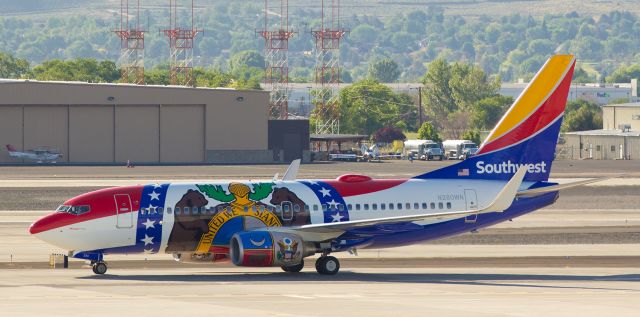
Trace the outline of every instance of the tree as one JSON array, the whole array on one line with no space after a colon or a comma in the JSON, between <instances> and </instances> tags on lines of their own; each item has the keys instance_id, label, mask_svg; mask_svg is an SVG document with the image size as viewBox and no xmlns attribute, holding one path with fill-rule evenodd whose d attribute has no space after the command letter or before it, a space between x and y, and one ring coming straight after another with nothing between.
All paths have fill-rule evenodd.
<instances>
[{"instance_id":1,"label":"tree","mask_svg":"<svg viewBox=\"0 0 640 317\"><path fill-rule=\"evenodd\" d=\"M627 66L623 65L616 69L611 75L606 77L606 81L610 83L629 83L633 79L640 79L640 65L636 64Z\"/></svg>"},{"instance_id":2,"label":"tree","mask_svg":"<svg viewBox=\"0 0 640 317\"><path fill-rule=\"evenodd\" d=\"M402 141L406 140L406 137L402 131L398 128L390 126L386 126L379 129L375 132L372 138L374 142L389 143L398 140L402 140Z\"/></svg>"},{"instance_id":3,"label":"tree","mask_svg":"<svg viewBox=\"0 0 640 317\"><path fill-rule=\"evenodd\" d=\"M449 113L457 109L449 84L451 77L451 67L445 59L437 59L429 64L427 72L423 77L422 82L425 86L424 92L426 108L431 111L436 120L443 118Z\"/></svg>"},{"instance_id":4,"label":"tree","mask_svg":"<svg viewBox=\"0 0 640 317\"><path fill-rule=\"evenodd\" d=\"M15 58L14 56L4 53L0 52L0 78L21 78L25 74L29 73L29 62L23 59Z\"/></svg>"},{"instance_id":5,"label":"tree","mask_svg":"<svg viewBox=\"0 0 640 317\"><path fill-rule=\"evenodd\" d=\"M431 140L435 142L440 142L442 141L435 126L430 122L424 122L418 131L418 138L420 139L427 140Z\"/></svg>"},{"instance_id":6,"label":"tree","mask_svg":"<svg viewBox=\"0 0 640 317\"><path fill-rule=\"evenodd\" d=\"M254 50L245 50L237 53L232 56L229 61L229 69L233 72L244 67L253 68L263 68L265 65L265 61L263 56L258 52Z\"/></svg>"},{"instance_id":7,"label":"tree","mask_svg":"<svg viewBox=\"0 0 640 317\"><path fill-rule=\"evenodd\" d=\"M594 82L594 78L593 80L586 71L581 67L576 67L573 75L572 82L575 83L589 83Z\"/></svg>"},{"instance_id":8,"label":"tree","mask_svg":"<svg viewBox=\"0 0 640 317\"><path fill-rule=\"evenodd\" d=\"M414 130L417 116L416 108L412 101L410 96L400 93L395 93L388 87L373 80L364 80L356 82L352 85L341 90L339 94L338 106L338 110L340 117L340 131L346 133L358 133L371 135L381 128L387 126L398 126L398 121L404 121L408 130Z\"/></svg>"},{"instance_id":9,"label":"tree","mask_svg":"<svg viewBox=\"0 0 640 317\"><path fill-rule=\"evenodd\" d=\"M481 141L480 136L480 132L477 130L468 130L464 132L461 139L473 141L475 144L480 145Z\"/></svg>"},{"instance_id":10,"label":"tree","mask_svg":"<svg viewBox=\"0 0 640 317\"><path fill-rule=\"evenodd\" d=\"M562 127L563 132L581 131L598 129L602 129L602 108L597 104L592 102L581 100L569 101L566 106L565 117Z\"/></svg>"},{"instance_id":11,"label":"tree","mask_svg":"<svg viewBox=\"0 0 640 317\"><path fill-rule=\"evenodd\" d=\"M497 95L496 95L479 100L472 106L471 117L471 125L473 129L486 130L493 128L508 108L514 101L512 97Z\"/></svg>"},{"instance_id":12,"label":"tree","mask_svg":"<svg viewBox=\"0 0 640 317\"><path fill-rule=\"evenodd\" d=\"M82 81L89 82L108 82L106 83L116 82L120 77L120 72L113 61L98 61L92 58L79 58L72 60L65 61L59 60L51 60L44 63L33 68L31 72L31 76L38 80Z\"/></svg>"},{"instance_id":13,"label":"tree","mask_svg":"<svg viewBox=\"0 0 640 317\"><path fill-rule=\"evenodd\" d=\"M372 26L368 24L360 24L353 29L350 34L350 39L358 46L365 48L371 47L375 41L377 37L377 30Z\"/></svg>"},{"instance_id":14,"label":"tree","mask_svg":"<svg viewBox=\"0 0 640 317\"><path fill-rule=\"evenodd\" d=\"M382 59L378 59L374 61L369 64L368 73L368 77L382 83L391 83L396 82L400 74L400 71L396 62L389 58L384 58Z\"/></svg>"}]
</instances>

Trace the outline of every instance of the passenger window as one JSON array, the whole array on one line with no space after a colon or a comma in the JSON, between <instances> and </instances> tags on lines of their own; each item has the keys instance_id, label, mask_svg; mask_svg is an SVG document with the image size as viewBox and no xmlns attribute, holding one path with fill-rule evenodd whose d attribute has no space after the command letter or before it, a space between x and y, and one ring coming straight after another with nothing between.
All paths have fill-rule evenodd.
<instances>
[{"instance_id":1,"label":"passenger window","mask_svg":"<svg viewBox=\"0 0 640 317\"><path fill-rule=\"evenodd\" d=\"M431 202L430 204L430 208L433 209L435 209L435 205L436 206L434 202Z\"/></svg>"},{"instance_id":2,"label":"passenger window","mask_svg":"<svg viewBox=\"0 0 640 317\"><path fill-rule=\"evenodd\" d=\"M419 208L419 203L414 203L414 205L413 205L415 210L418 210Z\"/></svg>"},{"instance_id":3,"label":"passenger window","mask_svg":"<svg viewBox=\"0 0 640 317\"><path fill-rule=\"evenodd\" d=\"M319 211L317 210L319 209L317 204L314 204L313 206L313 210L315 211Z\"/></svg>"},{"instance_id":4,"label":"passenger window","mask_svg":"<svg viewBox=\"0 0 640 317\"><path fill-rule=\"evenodd\" d=\"M249 207L248 206L244 206L244 208L243 208L245 213L247 213L249 211Z\"/></svg>"},{"instance_id":5,"label":"passenger window","mask_svg":"<svg viewBox=\"0 0 640 317\"><path fill-rule=\"evenodd\" d=\"M300 205L296 204L294 206L293 204L293 209L295 213L299 213L300 211Z\"/></svg>"},{"instance_id":6,"label":"passenger window","mask_svg":"<svg viewBox=\"0 0 640 317\"><path fill-rule=\"evenodd\" d=\"M175 208L174 210L176 215L180 215L181 213L181 208L179 207L175 207Z\"/></svg>"},{"instance_id":7,"label":"passenger window","mask_svg":"<svg viewBox=\"0 0 640 317\"><path fill-rule=\"evenodd\" d=\"M402 203L397 203L397 209L400 210L402 209Z\"/></svg>"},{"instance_id":8,"label":"passenger window","mask_svg":"<svg viewBox=\"0 0 640 317\"><path fill-rule=\"evenodd\" d=\"M159 214L163 214L163 207L159 207L156 209Z\"/></svg>"},{"instance_id":9,"label":"passenger window","mask_svg":"<svg viewBox=\"0 0 640 317\"><path fill-rule=\"evenodd\" d=\"M290 210L290 206L288 204L284 204L286 205L283 205L283 211L285 212L289 212Z\"/></svg>"},{"instance_id":10,"label":"passenger window","mask_svg":"<svg viewBox=\"0 0 640 317\"><path fill-rule=\"evenodd\" d=\"M344 211L344 207L346 207L342 204L338 204L337 206L339 211Z\"/></svg>"},{"instance_id":11,"label":"passenger window","mask_svg":"<svg viewBox=\"0 0 640 317\"><path fill-rule=\"evenodd\" d=\"M385 203L381 203L380 208L381 206L381 210L385 210L386 208L386 204Z\"/></svg>"},{"instance_id":12,"label":"passenger window","mask_svg":"<svg viewBox=\"0 0 640 317\"><path fill-rule=\"evenodd\" d=\"M440 202L438 204L439 209L444 209L443 204L444 203Z\"/></svg>"},{"instance_id":13,"label":"passenger window","mask_svg":"<svg viewBox=\"0 0 640 317\"><path fill-rule=\"evenodd\" d=\"M328 205L324 204L320 205L322 206L322 210L325 211L329 210L328 209Z\"/></svg>"},{"instance_id":14,"label":"passenger window","mask_svg":"<svg viewBox=\"0 0 640 317\"><path fill-rule=\"evenodd\" d=\"M347 210L352 210L353 208L352 204L348 204L347 206Z\"/></svg>"},{"instance_id":15,"label":"passenger window","mask_svg":"<svg viewBox=\"0 0 640 317\"><path fill-rule=\"evenodd\" d=\"M422 209L427 209L428 207L427 203L425 202L423 202L422 205Z\"/></svg>"},{"instance_id":16,"label":"passenger window","mask_svg":"<svg viewBox=\"0 0 640 317\"><path fill-rule=\"evenodd\" d=\"M304 206L305 213L306 211L307 213L310 212L310 206L306 204Z\"/></svg>"},{"instance_id":17,"label":"passenger window","mask_svg":"<svg viewBox=\"0 0 640 317\"><path fill-rule=\"evenodd\" d=\"M189 207L183 207L183 214L188 215L189 215L190 209Z\"/></svg>"},{"instance_id":18,"label":"passenger window","mask_svg":"<svg viewBox=\"0 0 640 317\"><path fill-rule=\"evenodd\" d=\"M355 204L356 211L357 209L359 211L361 209L361 205L359 204Z\"/></svg>"},{"instance_id":19,"label":"passenger window","mask_svg":"<svg viewBox=\"0 0 640 317\"><path fill-rule=\"evenodd\" d=\"M410 203L406 203L405 206L407 210L410 210L411 208L411 204Z\"/></svg>"},{"instance_id":20,"label":"passenger window","mask_svg":"<svg viewBox=\"0 0 640 317\"><path fill-rule=\"evenodd\" d=\"M166 213L169 214L173 213L172 212L172 208L171 207L167 207L166 209Z\"/></svg>"},{"instance_id":21,"label":"passenger window","mask_svg":"<svg viewBox=\"0 0 640 317\"><path fill-rule=\"evenodd\" d=\"M264 212L265 208L265 206L261 205L260 207L259 205L259 210L260 212Z\"/></svg>"},{"instance_id":22,"label":"passenger window","mask_svg":"<svg viewBox=\"0 0 640 317\"><path fill-rule=\"evenodd\" d=\"M375 210L373 211L377 210L377 204L372 204L372 210Z\"/></svg>"},{"instance_id":23,"label":"passenger window","mask_svg":"<svg viewBox=\"0 0 640 317\"><path fill-rule=\"evenodd\" d=\"M369 210L369 204L365 204L363 205L364 209L365 210Z\"/></svg>"},{"instance_id":24,"label":"passenger window","mask_svg":"<svg viewBox=\"0 0 640 317\"><path fill-rule=\"evenodd\" d=\"M394 204L393 203L389 203L389 210L393 210L394 208Z\"/></svg>"},{"instance_id":25,"label":"passenger window","mask_svg":"<svg viewBox=\"0 0 640 317\"><path fill-rule=\"evenodd\" d=\"M274 208L272 206L268 206L266 207L267 211L272 212L274 211Z\"/></svg>"},{"instance_id":26,"label":"passenger window","mask_svg":"<svg viewBox=\"0 0 640 317\"><path fill-rule=\"evenodd\" d=\"M452 206L451 202L447 202L447 209L451 209L452 207Z\"/></svg>"}]
</instances>

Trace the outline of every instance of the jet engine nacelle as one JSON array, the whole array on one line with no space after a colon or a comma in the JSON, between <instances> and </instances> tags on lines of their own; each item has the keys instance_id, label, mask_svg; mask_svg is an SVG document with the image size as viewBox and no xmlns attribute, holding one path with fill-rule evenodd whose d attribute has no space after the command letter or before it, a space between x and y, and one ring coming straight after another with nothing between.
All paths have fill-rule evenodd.
<instances>
[{"instance_id":1,"label":"jet engine nacelle","mask_svg":"<svg viewBox=\"0 0 640 317\"><path fill-rule=\"evenodd\" d=\"M316 250L314 243L304 242L302 238L295 234L263 231L249 231L247 232L240 232L233 235L230 241L230 256L233 264L239 266L267 267L268 266L290 266L300 263L303 258L315 254Z\"/></svg>"}]
</instances>

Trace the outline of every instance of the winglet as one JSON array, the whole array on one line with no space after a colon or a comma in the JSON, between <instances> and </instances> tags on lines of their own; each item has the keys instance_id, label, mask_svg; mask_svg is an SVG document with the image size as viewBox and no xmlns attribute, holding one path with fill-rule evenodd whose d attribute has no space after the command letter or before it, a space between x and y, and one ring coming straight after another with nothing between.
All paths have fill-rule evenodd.
<instances>
[{"instance_id":1,"label":"winglet","mask_svg":"<svg viewBox=\"0 0 640 317\"><path fill-rule=\"evenodd\" d=\"M17 150L10 144L6 144L6 147L9 152L14 152Z\"/></svg>"},{"instance_id":2,"label":"winglet","mask_svg":"<svg viewBox=\"0 0 640 317\"><path fill-rule=\"evenodd\" d=\"M524 166L519 169L511 179L505 186L498 194L495 199L490 205L479 211L479 213L497 212L501 212L509 208L515 199L519 189L528 170L528 167Z\"/></svg>"},{"instance_id":3,"label":"winglet","mask_svg":"<svg viewBox=\"0 0 640 317\"><path fill-rule=\"evenodd\" d=\"M300 159L297 159L292 161L282 178L283 181L293 181L297 179L297 176L299 169L301 161Z\"/></svg>"}]
</instances>

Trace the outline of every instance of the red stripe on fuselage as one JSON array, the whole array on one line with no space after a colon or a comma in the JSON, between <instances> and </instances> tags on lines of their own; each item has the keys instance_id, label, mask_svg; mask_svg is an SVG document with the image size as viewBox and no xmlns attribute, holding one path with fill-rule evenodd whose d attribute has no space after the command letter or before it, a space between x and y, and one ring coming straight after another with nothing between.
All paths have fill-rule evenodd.
<instances>
[{"instance_id":1,"label":"red stripe on fuselage","mask_svg":"<svg viewBox=\"0 0 640 317\"><path fill-rule=\"evenodd\" d=\"M547 100L531 115L523 122L513 130L493 141L483 146L477 154L478 155L494 151L517 143L527 138L546 127L564 112L568 94L568 90L572 79L570 75L573 71L568 71L561 83Z\"/></svg>"},{"instance_id":2,"label":"red stripe on fuselage","mask_svg":"<svg viewBox=\"0 0 640 317\"><path fill-rule=\"evenodd\" d=\"M131 197L132 209L127 212L137 211L139 207L143 186L127 186L125 187L117 187L100 190L83 194L68 200L62 205L74 206L89 205L91 209L90 212L80 215L75 215L63 212L56 212L41 218L32 224L29 230L31 234L34 234L70 225L76 224L95 219L117 215L114 195L119 194L127 194Z\"/></svg>"},{"instance_id":3,"label":"red stripe on fuselage","mask_svg":"<svg viewBox=\"0 0 640 317\"><path fill-rule=\"evenodd\" d=\"M372 180L359 182L346 182L335 180L326 180L324 181L335 188L342 197L346 197L367 194L376 192L388 189L399 185L407 181L407 179L380 179L376 180Z\"/></svg>"}]
</instances>

